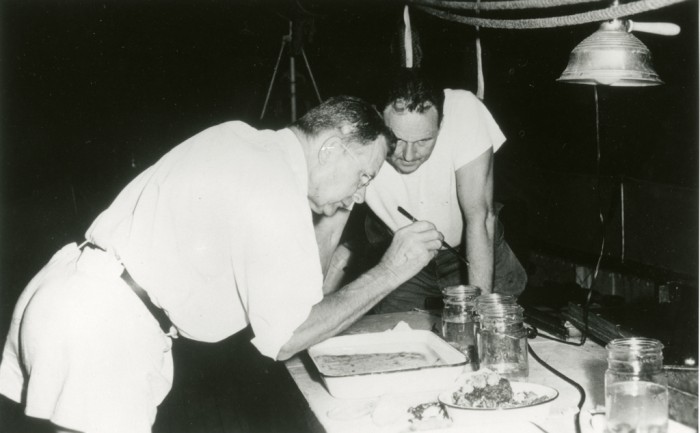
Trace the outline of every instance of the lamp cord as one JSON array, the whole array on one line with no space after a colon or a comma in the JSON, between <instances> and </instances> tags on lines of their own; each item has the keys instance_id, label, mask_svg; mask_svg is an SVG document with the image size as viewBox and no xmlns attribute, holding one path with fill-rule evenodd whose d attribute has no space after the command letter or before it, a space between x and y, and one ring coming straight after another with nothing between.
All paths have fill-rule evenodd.
<instances>
[{"instance_id":1,"label":"lamp cord","mask_svg":"<svg viewBox=\"0 0 700 433\"><path fill-rule=\"evenodd\" d=\"M561 339L540 334L534 326L532 327L537 335L550 340L573 346L582 346L586 342L589 329L589 309L592 298L593 288L597 279L604 253L606 237L605 228L606 223L602 207L602 198L600 192L601 147L600 140L600 116L598 92L598 86L593 86L594 96L595 116L596 162L596 183L595 187L598 201L598 214L600 223L601 239L601 244L599 253L597 258L589 288L588 288L585 301L582 309L584 326L580 340L577 342L572 342Z\"/></svg>"},{"instance_id":2,"label":"lamp cord","mask_svg":"<svg viewBox=\"0 0 700 433\"><path fill-rule=\"evenodd\" d=\"M600 170L601 156L600 137L599 104L597 86L593 86L594 90L595 113L596 127L596 171L597 177L596 188L598 196L600 226L602 237L601 248L583 309L584 328L581 338L579 342L570 342L538 333L537 328L532 327L534 332L528 337L532 338L538 336L561 343L574 346L582 346L586 342L588 331L588 322L589 308L594 284L597 279L598 274L604 251L605 241L605 220L602 209L602 202L600 194ZM534 359L551 372L574 387L579 392L579 399L577 406L579 410L574 417L576 429L577 433L581 432L580 421L580 414L586 399L586 393L584 388L578 383L544 361L536 353L528 342L528 352Z\"/></svg>"},{"instance_id":3,"label":"lamp cord","mask_svg":"<svg viewBox=\"0 0 700 433\"><path fill-rule=\"evenodd\" d=\"M440 7L440 2L435 0L409 0L409 3L415 4L417 9L439 18L468 25L490 28L515 29L553 28L605 21L617 18L629 16L665 7L684 2L689 0L639 0L633 3L627 3L622 5L576 14L556 17L512 20L506 19L490 19L475 17L468 17L441 10L424 4Z\"/></svg>"},{"instance_id":4,"label":"lamp cord","mask_svg":"<svg viewBox=\"0 0 700 433\"><path fill-rule=\"evenodd\" d=\"M528 352L534 359L544 367L555 375L571 385L579 392L579 399L577 403L578 411L574 417L576 432L580 433L580 413L583 409L583 406L586 400L586 393L584 388L577 382L567 376L540 358L532 348L528 342Z\"/></svg>"}]
</instances>

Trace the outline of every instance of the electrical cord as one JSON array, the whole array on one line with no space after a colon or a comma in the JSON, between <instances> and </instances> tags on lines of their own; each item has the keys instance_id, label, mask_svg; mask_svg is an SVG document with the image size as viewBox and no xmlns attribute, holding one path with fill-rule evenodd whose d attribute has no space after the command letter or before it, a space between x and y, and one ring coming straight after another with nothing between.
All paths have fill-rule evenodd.
<instances>
[{"instance_id":1,"label":"electrical cord","mask_svg":"<svg viewBox=\"0 0 700 433\"><path fill-rule=\"evenodd\" d=\"M536 361L552 373L566 382L575 388L579 394L579 399L577 403L578 412L574 416L575 427L577 433L580 433L580 415L586 400L586 393L584 388L577 382L570 378L560 371L552 366L541 358L534 350L528 341L527 346L528 352ZM527 338L532 339L538 336L559 342L575 346L582 346L585 342L585 337L578 343L573 343L547 336L539 333L536 327L530 325L527 329Z\"/></svg>"},{"instance_id":2,"label":"electrical cord","mask_svg":"<svg viewBox=\"0 0 700 433\"><path fill-rule=\"evenodd\" d=\"M597 86L593 86L594 93L596 136L596 183L595 187L598 203L598 215L600 223L601 239L601 245L592 276L591 282L587 292L585 301L582 309L583 313L583 320L584 324L581 337L578 342L572 342L557 338L541 334L538 331L534 326L530 325L534 330L535 334L550 340L573 346L582 346L586 342L589 329L589 311L592 298L593 289L595 285L604 253L606 236L605 235L605 229L606 223L602 208L602 199L600 191L600 176L601 156L600 133L600 122L599 103Z\"/></svg>"},{"instance_id":3,"label":"electrical cord","mask_svg":"<svg viewBox=\"0 0 700 433\"><path fill-rule=\"evenodd\" d=\"M454 2L443 2L439 0L415 0L411 2L420 10L443 19L454 21L479 27L523 29L530 28L543 28L556 27L598 21L628 16L646 10L651 10L681 2L686 0L646 0L640 1L635 4L561 17L519 20L500 20L466 17L439 10L428 6L445 6ZM575 343L541 334L534 326L528 328L528 338L534 338L538 335L546 339L573 346L582 346L586 343L589 327L589 308L591 303L594 284L597 278L605 248L605 220L602 209L602 202L600 192L600 166L601 158L599 108L597 86L593 86L594 90L596 125L596 189L599 207L599 216L601 232L601 246L583 308L583 317L584 327L580 340ZM579 392L578 411L575 416L575 423L576 431L580 433L580 415L586 400L586 393L584 388L577 382L567 376L540 358L528 342L528 353L538 362L549 371L575 388ZM530 2L523 2L519 7L532 6ZM475 4L478 16L480 4L478 0Z\"/></svg>"},{"instance_id":4,"label":"electrical cord","mask_svg":"<svg viewBox=\"0 0 700 433\"><path fill-rule=\"evenodd\" d=\"M535 360L552 373L574 387L579 392L579 400L577 404L578 410L574 417L576 430L579 433L580 431L580 414L583 409L583 406L586 400L586 394L585 390L581 385L558 370L540 358L528 343L528 352Z\"/></svg>"},{"instance_id":5,"label":"electrical cord","mask_svg":"<svg viewBox=\"0 0 700 433\"><path fill-rule=\"evenodd\" d=\"M534 338L538 336L564 344L575 346L582 346L586 342L589 324L588 320L590 303L592 298L593 288L597 278L605 248L605 218L602 209L602 199L600 193L600 167L601 159L599 109L597 86L593 86L594 90L594 95L596 123L596 186L601 234L601 247L583 308L583 315L584 327L581 338L578 342L571 342L541 334L540 334L535 326L528 325L528 339ZM578 433L580 430L580 414L586 399L586 393L583 387L578 383L544 361L536 353L528 342L528 352L533 358L548 370L560 378L574 387L579 393L579 399L577 406L579 410L575 417L575 425Z\"/></svg>"}]
</instances>

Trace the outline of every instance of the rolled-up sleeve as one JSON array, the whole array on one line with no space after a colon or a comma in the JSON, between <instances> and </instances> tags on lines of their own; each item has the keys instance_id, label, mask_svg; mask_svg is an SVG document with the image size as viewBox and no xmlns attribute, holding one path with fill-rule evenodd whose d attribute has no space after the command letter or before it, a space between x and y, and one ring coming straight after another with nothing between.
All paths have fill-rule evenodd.
<instances>
[{"instance_id":1,"label":"rolled-up sleeve","mask_svg":"<svg viewBox=\"0 0 700 433\"><path fill-rule=\"evenodd\" d=\"M445 104L445 124L441 129L440 140L447 142L452 146L454 153L454 168L459 168L474 160L489 148L496 152L505 141L505 137L495 120L484 104L474 95L468 91L458 90L447 90Z\"/></svg>"}]
</instances>

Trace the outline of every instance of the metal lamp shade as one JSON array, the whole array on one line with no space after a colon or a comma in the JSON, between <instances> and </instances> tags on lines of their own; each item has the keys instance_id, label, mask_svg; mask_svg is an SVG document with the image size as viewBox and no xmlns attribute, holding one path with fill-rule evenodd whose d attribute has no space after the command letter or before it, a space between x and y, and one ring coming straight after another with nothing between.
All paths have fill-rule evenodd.
<instances>
[{"instance_id":1,"label":"metal lamp shade","mask_svg":"<svg viewBox=\"0 0 700 433\"><path fill-rule=\"evenodd\" d=\"M651 86L663 84L652 65L650 50L637 38L626 30L624 23L618 19L601 24L599 29L576 46L571 53L568 65L557 81L580 84L639 87L644 86Z\"/></svg>"}]
</instances>

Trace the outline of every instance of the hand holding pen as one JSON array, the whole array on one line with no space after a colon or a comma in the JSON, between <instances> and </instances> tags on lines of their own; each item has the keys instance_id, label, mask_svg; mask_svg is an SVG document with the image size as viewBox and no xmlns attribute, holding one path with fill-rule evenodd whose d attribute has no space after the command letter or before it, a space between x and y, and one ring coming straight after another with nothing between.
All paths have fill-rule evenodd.
<instances>
[{"instance_id":1,"label":"hand holding pen","mask_svg":"<svg viewBox=\"0 0 700 433\"><path fill-rule=\"evenodd\" d=\"M454 255L458 258L469 267L469 262L460 252L443 240L441 242L443 247ZM410 213L400 206L397 209L401 214L413 222L417 222L418 220L410 214Z\"/></svg>"}]
</instances>

